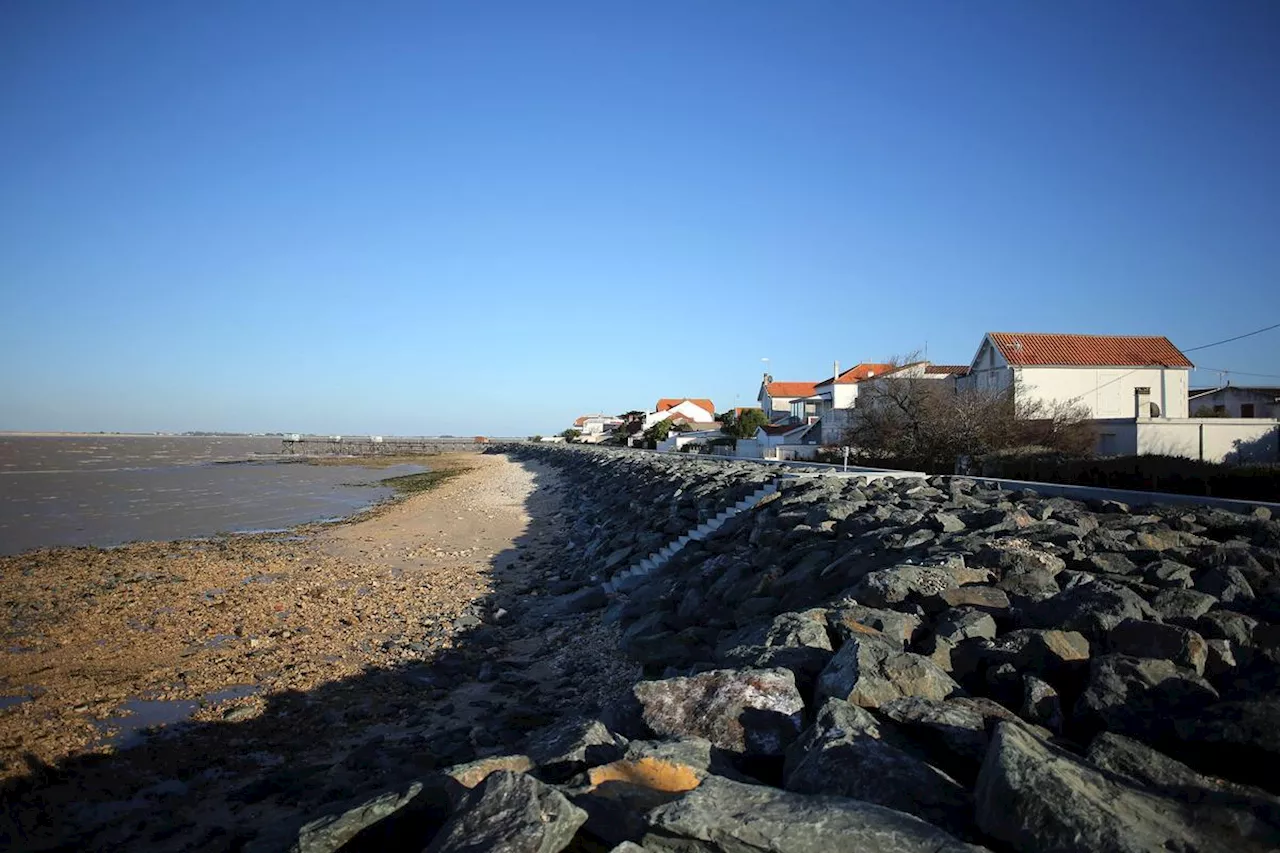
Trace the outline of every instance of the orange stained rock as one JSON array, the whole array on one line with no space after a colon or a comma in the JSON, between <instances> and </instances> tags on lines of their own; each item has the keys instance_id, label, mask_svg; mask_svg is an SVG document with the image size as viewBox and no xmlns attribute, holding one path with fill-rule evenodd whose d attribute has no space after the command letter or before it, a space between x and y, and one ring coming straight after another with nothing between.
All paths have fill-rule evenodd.
<instances>
[{"instance_id":1,"label":"orange stained rock","mask_svg":"<svg viewBox=\"0 0 1280 853\"><path fill-rule=\"evenodd\" d=\"M690 766L648 757L635 760L621 760L589 770L590 783L593 787L608 782L624 782L664 792L684 792L698 787L700 780L695 770Z\"/></svg>"},{"instance_id":2,"label":"orange stained rock","mask_svg":"<svg viewBox=\"0 0 1280 853\"><path fill-rule=\"evenodd\" d=\"M464 788L473 788L485 780L490 774L502 770L517 772L527 772L533 769L533 762L525 755L511 755L481 759L446 771L446 775L451 777Z\"/></svg>"}]
</instances>

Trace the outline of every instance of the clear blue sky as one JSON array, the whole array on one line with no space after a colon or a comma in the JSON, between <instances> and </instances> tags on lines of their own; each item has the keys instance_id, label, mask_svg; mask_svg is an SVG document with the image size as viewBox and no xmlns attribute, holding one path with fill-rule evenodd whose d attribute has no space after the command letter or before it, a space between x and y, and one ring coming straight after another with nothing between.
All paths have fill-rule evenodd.
<instances>
[{"instance_id":1,"label":"clear blue sky","mask_svg":"<svg viewBox=\"0 0 1280 853\"><path fill-rule=\"evenodd\" d=\"M765 356L778 379L820 379L836 358L845 365L924 347L935 362L968 362L986 330L1161 334L1188 348L1280 321L1280 3L1260 2L582 2L10 2L0 13L0 429L226 430L521 434L559 430L578 413L650 407L659 396L710 396L720 408L753 401ZM1280 383L1280 361L1280 330L1192 355L1199 364L1235 370L1234 383Z\"/></svg>"}]
</instances>

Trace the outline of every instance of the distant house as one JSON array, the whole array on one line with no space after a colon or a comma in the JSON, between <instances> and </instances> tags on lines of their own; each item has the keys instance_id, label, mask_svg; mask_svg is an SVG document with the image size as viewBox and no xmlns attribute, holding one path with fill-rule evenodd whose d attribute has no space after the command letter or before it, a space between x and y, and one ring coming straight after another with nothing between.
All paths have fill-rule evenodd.
<instances>
[{"instance_id":1,"label":"distant house","mask_svg":"<svg viewBox=\"0 0 1280 853\"><path fill-rule=\"evenodd\" d=\"M1090 418L1151 417L1182 418L1188 417L1188 375L1194 364L1165 337L992 332L985 335L969 367L968 374L957 379L958 387L983 391L1004 390L1016 384L1018 399L1048 404L1073 403L1085 407Z\"/></svg>"},{"instance_id":2,"label":"distant house","mask_svg":"<svg viewBox=\"0 0 1280 853\"><path fill-rule=\"evenodd\" d=\"M1193 417L1202 415L1217 417L1244 418L1280 418L1280 387L1247 387L1228 384L1217 388L1191 389L1189 396L1189 409Z\"/></svg>"},{"instance_id":3,"label":"distant house","mask_svg":"<svg viewBox=\"0 0 1280 853\"><path fill-rule=\"evenodd\" d=\"M647 429L660 421L680 417L685 422L693 424L710 424L715 422L715 412L714 405L710 399L702 398L663 398L658 400L654 411L646 414L642 429Z\"/></svg>"},{"instance_id":4,"label":"distant house","mask_svg":"<svg viewBox=\"0 0 1280 853\"><path fill-rule=\"evenodd\" d=\"M763 377L757 397L761 408L771 423L786 422L797 416L802 421L806 413L816 414L820 400L816 394L815 383L803 381L775 381L767 372ZM795 414L796 410L792 405L800 401L799 415Z\"/></svg>"},{"instance_id":5,"label":"distant house","mask_svg":"<svg viewBox=\"0 0 1280 853\"><path fill-rule=\"evenodd\" d=\"M859 389L859 384L879 374L894 369L890 364L863 362L843 371L839 370L838 362L834 367L833 375L815 384L815 393L819 399L817 414L819 418L819 428L808 434L809 440L815 443L838 443L850 425Z\"/></svg>"},{"instance_id":6,"label":"distant house","mask_svg":"<svg viewBox=\"0 0 1280 853\"><path fill-rule=\"evenodd\" d=\"M615 429L623 424L623 419L616 416L602 414L582 415L575 419L573 427L581 433L579 440L584 443L598 443L602 441Z\"/></svg>"},{"instance_id":7,"label":"distant house","mask_svg":"<svg viewBox=\"0 0 1280 853\"><path fill-rule=\"evenodd\" d=\"M741 455L751 455L769 459L812 459L817 449L816 445L806 444L805 436L815 425L806 423L796 424L769 424L758 427L754 440L744 449L745 442L738 442Z\"/></svg>"}]
</instances>

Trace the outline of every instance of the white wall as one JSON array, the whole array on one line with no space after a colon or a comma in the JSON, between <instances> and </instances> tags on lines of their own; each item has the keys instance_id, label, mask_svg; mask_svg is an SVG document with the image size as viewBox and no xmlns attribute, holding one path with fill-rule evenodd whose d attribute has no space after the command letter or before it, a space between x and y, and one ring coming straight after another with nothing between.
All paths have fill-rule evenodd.
<instances>
[{"instance_id":1,"label":"white wall","mask_svg":"<svg viewBox=\"0 0 1280 853\"><path fill-rule=\"evenodd\" d=\"M766 392L762 399L762 407L767 417L771 422L779 417L790 415L790 410L791 402L798 398L791 396L783 396L771 397Z\"/></svg>"},{"instance_id":2,"label":"white wall","mask_svg":"<svg viewBox=\"0 0 1280 853\"><path fill-rule=\"evenodd\" d=\"M1154 454L1181 456L1213 462L1280 462L1280 420L1253 418L1248 419L1232 418L1162 419L1121 419L1097 421L1095 427L1099 435L1098 453L1109 455Z\"/></svg>"},{"instance_id":3,"label":"white wall","mask_svg":"<svg viewBox=\"0 0 1280 853\"><path fill-rule=\"evenodd\" d=\"M1019 376L1019 394L1022 399L1040 399L1048 403L1074 401L1086 407L1092 418L1124 418L1137 416L1135 388L1146 387L1151 390L1145 399L1160 406L1161 418L1187 418L1188 370L1180 368L1093 368L1071 367L1021 367L1012 369Z\"/></svg>"}]
</instances>

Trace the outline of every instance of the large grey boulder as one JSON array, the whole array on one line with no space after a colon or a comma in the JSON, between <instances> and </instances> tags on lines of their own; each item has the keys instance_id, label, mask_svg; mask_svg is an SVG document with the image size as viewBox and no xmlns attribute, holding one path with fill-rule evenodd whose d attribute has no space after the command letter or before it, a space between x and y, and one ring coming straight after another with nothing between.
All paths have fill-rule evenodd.
<instances>
[{"instance_id":1,"label":"large grey boulder","mask_svg":"<svg viewBox=\"0 0 1280 853\"><path fill-rule=\"evenodd\" d=\"M1156 617L1149 604L1135 592L1112 581L1099 579L1089 583L1081 583L1038 603L1029 612L1029 620L1036 627L1075 631L1083 634L1092 641L1103 641L1112 628L1125 619L1151 619Z\"/></svg>"},{"instance_id":2,"label":"large grey boulder","mask_svg":"<svg viewBox=\"0 0 1280 853\"><path fill-rule=\"evenodd\" d=\"M1150 600L1150 604L1159 617L1165 621L1194 621L1211 610L1219 602L1212 596L1192 589L1171 588L1159 590Z\"/></svg>"},{"instance_id":3,"label":"large grey boulder","mask_svg":"<svg viewBox=\"0 0 1280 853\"><path fill-rule=\"evenodd\" d=\"M1014 850L1034 853L1153 853L1176 850L1182 853L1228 853L1232 851L1261 851L1264 847L1204 825L1189 805L1127 782L1043 741L1017 722L1000 724L978 778L975 794L977 824L983 832Z\"/></svg>"},{"instance_id":4,"label":"large grey boulder","mask_svg":"<svg viewBox=\"0 0 1280 853\"><path fill-rule=\"evenodd\" d=\"M1199 574L1195 581L1195 589L1214 596L1225 605L1246 605L1255 598L1255 593L1246 577L1236 566L1224 565L1212 568Z\"/></svg>"},{"instance_id":5,"label":"large grey boulder","mask_svg":"<svg viewBox=\"0 0 1280 853\"><path fill-rule=\"evenodd\" d=\"M464 851L500 851L504 853L556 853L569 845L578 829L587 819L586 812L574 805L559 791L525 774L498 770L491 774L468 794L455 813L426 848L426 853L460 853Z\"/></svg>"},{"instance_id":6,"label":"large grey boulder","mask_svg":"<svg viewBox=\"0 0 1280 853\"><path fill-rule=\"evenodd\" d=\"M800 733L804 703L797 689L794 675L786 669L715 670L692 676L640 682L633 689L644 724L656 734L670 736L692 736L706 738L716 746L734 753L752 756L781 756L787 746Z\"/></svg>"},{"instance_id":7,"label":"large grey boulder","mask_svg":"<svg viewBox=\"0 0 1280 853\"><path fill-rule=\"evenodd\" d=\"M975 778L989 746L990 736L998 722L1019 719L1012 711L986 697L954 697L943 701L911 696L888 702L876 710L878 714L892 721L895 730L911 740L914 750L923 751L931 763L943 769L950 775L968 785Z\"/></svg>"},{"instance_id":8,"label":"large grey boulder","mask_svg":"<svg viewBox=\"0 0 1280 853\"><path fill-rule=\"evenodd\" d=\"M650 829L640 841L645 849L661 853L868 853L979 853L983 849L964 843L940 829L910 815L870 803L836 796L810 796L711 777L677 800L649 812Z\"/></svg>"},{"instance_id":9,"label":"large grey boulder","mask_svg":"<svg viewBox=\"0 0 1280 853\"><path fill-rule=\"evenodd\" d=\"M1203 675L1207 658L1207 646L1204 639L1196 632L1184 627L1148 621L1126 619L1110 631L1107 644L1112 652L1139 657L1167 659L1178 665L1192 669L1198 675Z\"/></svg>"},{"instance_id":10,"label":"large grey boulder","mask_svg":"<svg viewBox=\"0 0 1280 853\"><path fill-rule=\"evenodd\" d=\"M838 698L864 707L875 708L886 702L906 696L921 696L933 699L943 699L962 692L960 686L943 670L931 660L916 654L901 651L897 644L878 635L851 636L819 676L816 694L821 698Z\"/></svg>"},{"instance_id":11,"label":"large grey boulder","mask_svg":"<svg viewBox=\"0 0 1280 853\"><path fill-rule=\"evenodd\" d=\"M1221 702L1177 722L1177 732L1187 759L1200 769L1240 782L1263 788L1280 795L1280 783L1273 769L1280 760L1280 699L1273 695L1260 699Z\"/></svg>"},{"instance_id":12,"label":"large grey boulder","mask_svg":"<svg viewBox=\"0 0 1280 853\"><path fill-rule=\"evenodd\" d=\"M1107 732L1094 739L1088 748L1087 759L1098 767L1165 795L1195 803L1197 816L1202 820L1220 827L1223 832L1235 833L1258 843L1280 848L1280 799L1261 790L1202 775L1186 765L1136 740Z\"/></svg>"},{"instance_id":13,"label":"large grey boulder","mask_svg":"<svg viewBox=\"0 0 1280 853\"><path fill-rule=\"evenodd\" d=\"M801 612L790 612L780 614L769 621L746 627L733 633L720 644L720 649L725 650L741 646L786 647L810 647L828 651L833 650L827 630L825 610L818 609Z\"/></svg>"},{"instance_id":14,"label":"large grey boulder","mask_svg":"<svg viewBox=\"0 0 1280 853\"><path fill-rule=\"evenodd\" d=\"M1248 615L1229 610L1213 609L1200 616L1194 623L1194 629L1205 638L1229 640L1237 646L1243 648L1250 648L1254 645L1253 638L1254 630L1260 624L1258 620Z\"/></svg>"},{"instance_id":15,"label":"large grey boulder","mask_svg":"<svg viewBox=\"0 0 1280 853\"><path fill-rule=\"evenodd\" d=\"M838 795L874 803L909 813L954 832L965 832L969 827L972 803L967 791L952 778L910 750L910 744L893 730L891 723L881 724L869 711L837 699L829 699L818 711L814 722L788 750L784 772L784 787L797 793Z\"/></svg>"},{"instance_id":16,"label":"large grey boulder","mask_svg":"<svg viewBox=\"0 0 1280 853\"><path fill-rule=\"evenodd\" d=\"M561 720L531 734L526 742L525 753L537 767L537 775L547 781L561 782L588 767L609 762L621 757L626 746L626 739L612 733L598 720L579 717Z\"/></svg>"},{"instance_id":17,"label":"large grey boulder","mask_svg":"<svg viewBox=\"0 0 1280 853\"><path fill-rule=\"evenodd\" d=\"M1192 715L1219 699L1218 693L1208 682L1188 670L1180 668L1171 661L1112 654L1098 657L1091 662L1088 684L1075 705L1073 722L1081 733L1088 734L1104 729L1137 737L1146 741L1155 741L1170 734L1175 718Z\"/></svg>"},{"instance_id":18,"label":"large grey boulder","mask_svg":"<svg viewBox=\"0 0 1280 853\"><path fill-rule=\"evenodd\" d=\"M1019 671L1026 670L1036 673L1056 673L1082 666L1090 657L1090 642L1079 632L1048 629L1018 629L999 636L983 648L980 657L988 667L1010 664Z\"/></svg>"},{"instance_id":19,"label":"large grey boulder","mask_svg":"<svg viewBox=\"0 0 1280 853\"><path fill-rule=\"evenodd\" d=\"M990 578L990 570L965 568L962 560L955 559L938 566L923 566L908 563L869 573L850 590L850 594L861 604L881 608L903 603L935 600L940 592L967 583L983 583Z\"/></svg>"},{"instance_id":20,"label":"large grey boulder","mask_svg":"<svg viewBox=\"0 0 1280 853\"><path fill-rule=\"evenodd\" d=\"M854 636L867 634L866 628L870 628L897 642L904 648L911 643L921 628L921 618L915 614L894 610L869 607L862 605L846 604L829 611L826 622L842 643Z\"/></svg>"},{"instance_id":21,"label":"large grey boulder","mask_svg":"<svg viewBox=\"0 0 1280 853\"><path fill-rule=\"evenodd\" d=\"M733 632L720 643L715 656L716 661L725 667L762 669L783 668L791 671L801 685L810 686L832 655L830 638L827 631L826 610L815 609L802 612L791 612L780 614L768 622L759 623Z\"/></svg>"},{"instance_id":22,"label":"large grey boulder","mask_svg":"<svg viewBox=\"0 0 1280 853\"><path fill-rule=\"evenodd\" d=\"M358 835L378 823L400 812L422 793L423 785L416 781L404 791L390 791L338 814L327 815L307 823L299 829L297 841L289 848L290 853L331 853L337 851ZM430 828L423 828L427 835L424 841L431 836Z\"/></svg>"}]
</instances>

